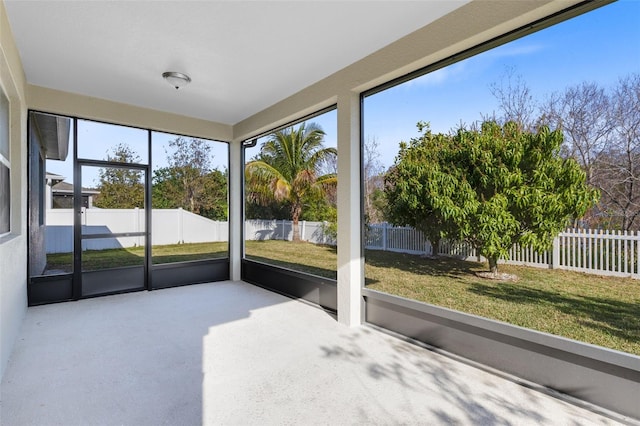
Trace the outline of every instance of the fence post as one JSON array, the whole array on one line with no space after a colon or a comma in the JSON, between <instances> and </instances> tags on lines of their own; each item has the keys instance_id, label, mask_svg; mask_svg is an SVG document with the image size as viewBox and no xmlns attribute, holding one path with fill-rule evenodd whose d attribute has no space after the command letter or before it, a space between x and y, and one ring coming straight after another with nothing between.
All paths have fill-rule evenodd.
<instances>
[{"instance_id":1,"label":"fence post","mask_svg":"<svg viewBox=\"0 0 640 426\"><path fill-rule=\"evenodd\" d=\"M148 235L150 234L145 231L147 231L146 222L146 212L144 208L143 209L139 209L138 214L138 220L140 232L145 232L145 237L143 236L138 237L140 242L139 246L140 245L142 245L146 244L146 236L150 236ZM153 222L152 218L149 224L149 231ZM151 243L151 239L149 237L149 243Z\"/></svg>"},{"instance_id":2,"label":"fence post","mask_svg":"<svg viewBox=\"0 0 640 426\"><path fill-rule=\"evenodd\" d=\"M387 228L388 224L387 222L383 222L382 227L382 250L385 251L387 250Z\"/></svg>"},{"instance_id":3,"label":"fence post","mask_svg":"<svg viewBox=\"0 0 640 426\"><path fill-rule=\"evenodd\" d=\"M140 223L139 210L141 210L137 207L136 206L133 210L135 225L135 232L140 232ZM141 246L141 237L139 236L137 237L136 238L136 244L137 246Z\"/></svg>"},{"instance_id":4,"label":"fence post","mask_svg":"<svg viewBox=\"0 0 640 426\"><path fill-rule=\"evenodd\" d=\"M555 236L553 240L552 257L551 269L558 269L560 264L560 241L559 236Z\"/></svg>"},{"instance_id":5,"label":"fence post","mask_svg":"<svg viewBox=\"0 0 640 426\"><path fill-rule=\"evenodd\" d=\"M304 241L305 241L305 235L306 221L303 220L302 223L301 240Z\"/></svg>"},{"instance_id":6,"label":"fence post","mask_svg":"<svg viewBox=\"0 0 640 426\"><path fill-rule=\"evenodd\" d=\"M183 210L180 206L178 209L179 221L178 219L179 225L179 244L180 244L184 243L183 226Z\"/></svg>"},{"instance_id":7,"label":"fence post","mask_svg":"<svg viewBox=\"0 0 640 426\"><path fill-rule=\"evenodd\" d=\"M637 248L636 253L637 267L636 272L636 278L640 279L640 231L636 231L636 235Z\"/></svg>"},{"instance_id":8,"label":"fence post","mask_svg":"<svg viewBox=\"0 0 640 426\"><path fill-rule=\"evenodd\" d=\"M85 227L88 226L88 212L90 210L84 207L81 207L81 227ZM87 244L82 243L81 246L81 251L86 251L87 249ZM72 249L73 247L73 239L72 241ZM72 232L72 239L73 237L73 230Z\"/></svg>"},{"instance_id":9,"label":"fence post","mask_svg":"<svg viewBox=\"0 0 640 426\"><path fill-rule=\"evenodd\" d=\"M320 240L322 241L322 244L327 244L327 237L326 233L327 227L327 221L323 221L322 223L322 227L321 229L322 231Z\"/></svg>"}]
</instances>

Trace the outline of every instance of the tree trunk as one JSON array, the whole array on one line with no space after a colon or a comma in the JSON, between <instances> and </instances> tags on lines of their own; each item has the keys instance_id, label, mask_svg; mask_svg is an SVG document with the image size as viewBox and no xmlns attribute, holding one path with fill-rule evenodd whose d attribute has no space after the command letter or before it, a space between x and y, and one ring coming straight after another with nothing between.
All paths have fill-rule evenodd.
<instances>
[{"instance_id":1,"label":"tree trunk","mask_svg":"<svg viewBox=\"0 0 640 426\"><path fill-rule=\"evenodd\" d=\"M439 256L440 246L440 238L436 239L434 239L431 243L432 247L432 251L431 255L434 256Z\"/></svg>"},{"instance_id":2,"label":"tree trunk","mask_svg":"<svg viewBox=\"0 0 640 426\"><path fill-rule=\"evenodd\" d=\"M300 218L302 208L301 207L298 203L295 203L292 207L292 218L293 226L292 224L293 230L293 242L300 242L299 221L299 216Z\"/></svg>"},{"instance_id":3,"label":"tree trunk","mask_svg":"<svg viewBox=\"0 0 640 426\"><path fill-rule=\"evenodd\" d=\"M497 275L498 271L498 267L497 263L498 259L495 257L490 257L488 259L490 271L493 275Z\"/></svg>"}]
</instances>

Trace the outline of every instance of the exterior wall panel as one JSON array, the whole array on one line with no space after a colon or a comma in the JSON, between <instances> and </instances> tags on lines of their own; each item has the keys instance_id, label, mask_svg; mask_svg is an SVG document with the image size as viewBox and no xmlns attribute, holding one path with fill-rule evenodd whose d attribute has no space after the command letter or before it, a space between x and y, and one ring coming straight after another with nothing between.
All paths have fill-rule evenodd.
<instances>
[{"instance_id":1,"label":"exterior wall panel","mask_svg":"<svg viewBox=\"0 0 640 426\"><path fill-rule=\"evenodd\" d=\"M11 233L0 238L0 378L9 359L27 308L27 236L26 232L27 212L27 158L25 84L25 77L20 59L7 18L4 3L0 3L0 84L10 102L10 120L11 202Z\"/></svg>"},{"instance_id":2,"label":"exterior wall panel","mask_svg":"<svg viewBox=\"0 0 640 426\"><path fill-rule=\"evenodd\" d=\"M41 214L45 214L41 210L44 206L42 202L44 195L39 190L43 187L39 184L44 178L45 167L44 166L44 154L42 151L42 144L34 127L29 130L29 149L31 153L29 156L29 212L29 276L39 275L43 272L46 266L45 239L45 223L40 221Z\"/></svg>"}]
</instances>

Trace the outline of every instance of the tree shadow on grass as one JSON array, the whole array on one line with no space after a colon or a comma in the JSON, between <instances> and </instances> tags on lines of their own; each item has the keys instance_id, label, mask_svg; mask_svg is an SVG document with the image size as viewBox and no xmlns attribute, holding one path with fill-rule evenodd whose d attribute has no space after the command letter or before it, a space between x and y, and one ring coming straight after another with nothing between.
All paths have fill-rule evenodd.
<instances>
[{"instance_id":1,"label":"tree shadow on grass","mask_svg":"<svg viewBox=\"0 0 640 426\"><path fill-rule=\"evenodd\" d=\"M385 268L392 268L413 274L446 277L453 279L466 279L477 272L486 269L482 263L461 260L443 257L432 259L428 259L417 255L384 251L366 250L366 264L374 267Z\"/></svg>"},{"instance_id":2,"label":"tree shadow on grass","mask_svg":"<svg viewBox=\"0 0 640 426\"><path fill-rule=\"evenodd\" d=\"M144 264L145 249L143 245L135 247L106 249L100 250L86 250L82 252L82 258L83 270L96 270L130 266L139 266ZM203 250L202 247L212 245L208 243L196 243L194 244L183 244L152 246L152 254L153 264L161 264L223 258L228 257L228 249L221 249L211 248ZM73 272L73 253L54 253L47 255L47 266L45 271L56 271Z\"/></svg>"},{"instance_id":3,"label":"tree shadow on grass","mask_svg":"<svg viewBox=\"0 0 640 426\"><path fill-rule=\"evenodd\" d=\"M223 251L200 253L170 254L166 255L153 255L152 257L154 265L158 264L162 264L182 262L202 260L218 259L228 257L228 251L225 250Z\"/></svg>"},{"instance_id":4,"label":"tree shadow on grass","mask_svg":"<svg viewBox=\"0 0 640 426\"><path fill-rule=\"evenodd\" d=\"M333 255L337 255L337 246L333 245L323 244L317 244L315 245L324 249L329 253Z\"/></svg>"},{"instance_id":5,"label":"tree shadow on grass","mask_svg":"<svg viewBox=\"0 0 640 426\"><path fill-rule=\"evenodd\" d=\"M303 241L298 242L266 240L264 241L247 241L247 247L245 255L246 259L252 260L282 268L336 280L337 276L336 266L332 268L320 266L315 266L319 263L336 265L336 257L337 247L328 245L314 244Z\"/></svg>"},{"instance_id":6,"label":"tree shadow on grass","mask_svg":"<svg viewBox=\"0 0 640 426\"><path fill-rule=\"evenodd\" d=\"M118 248L116 249L92 250L86 250L82 252L82 271L89 271L132 266L140 266L144 265L144 251L134 249ZM49 271L57 271L72 272L74 264L73 253L65 253L63 254L51 254L47 256L47 265L45 274Z\"/></svg>"},{"instance_id":7,"label":"tree shadow on grass","mask_svg":"<svg viewBox=\"0 0 640 426\"><path fill-rule=\"evenodd\" d=\"M543 305L576 318L581 325L635 343L640 342L640 303L632 303L600 297L573 295L572 296L523 286L516 283L499 283L492 285L486 285L478 283L471 283L469 291L482 296L520 304L528 304Z\"/></svg>"},{"instance_id":8,"label":"tree shadow on grass","mask_svg":"<svg viewBox=\"0 0 640 426\"><path fill-rule=\"evenodd\" d=\"M246 255L247 260L252 260L274 266L292 270L298 272L310 274L335 280L337 279L337 271L328 269L306 265L302 263L277 260L270 257L251 255Z\"/></svg>"}]
</instances>

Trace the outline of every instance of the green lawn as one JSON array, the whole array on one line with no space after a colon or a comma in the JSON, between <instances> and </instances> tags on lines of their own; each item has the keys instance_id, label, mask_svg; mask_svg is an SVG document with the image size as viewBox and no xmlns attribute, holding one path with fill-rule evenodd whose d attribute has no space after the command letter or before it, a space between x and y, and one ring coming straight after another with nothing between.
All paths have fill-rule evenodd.
<instances>
[{"instance_id":1,"label":"green lawn","mask_svg":"<svg viewBox=\"0 0 640 426\"><path fill-rule=\"evenodd\" d=\"M566 271L504 265L500 265L500 271L519 275L519 281L506 283L479 278L474 273L487 270L486 264L448 259L429 260L414 255L377 251L367 251L365 267L366 286L372 289L448 308L635 354L640 356L640 280L606 277ZM303 243L294 243L279 241L252 242L247 241L247 257L330 278L336 278L336 248Z\"/></svg>"},{"instance_id":2,"label":"green lawn","mask_svg":"<svg viewBox=\"0 0 640 426\"><path fill-rule=\"evenodd\" d=\"M152 258L154 264L226 257L228 256L228 244L224 242L209 243L180 244L157 246L152 246ZM83 270L96 270L110 268L116 266L126 266L143 265L145 248L139 246L129 248L102 250L88 250L82 253ZM71 253L47 254L47 269L70 272L72 271L73 258Z\"/></svg>"},{"instance_id":3,"label":"green lawn","mask_svg":"<svg viewBox=\"0 0 640 426\"><path fill-rule=\"evenodd\" d=\"M635 354L640 356L640 280L597 276L567 271L500 265L500 271L519 275L519 282L502 283L479 278L474 273L488 269L485 264L444 258L436 260L425 259L414 255L377 251L367 251L365 269L366 287L456 310ZM336 247L281 241L246 241L247 258L329 278L336 278ZM227 243L205 243L153 247L154 264L227 256ZM140 248L84 252L84 269L98 269L120 265L142 264L144 249ZM71 254L48 255L49 269L70 269Z\"/></svg>"},{"instance_id":4,"label":"green lawn","mask_svg":"<svg viewBox=\"0 0 640 426\"><path fill-rule=\"evenodd\" d=\"M336 247L319 245L304 242L294 243L286 241L267 240L265 241L245 241L246 258L283 267L328 278L335 279L337 275L336 271L337 257Z\"/></svg>"}]
</instances>

